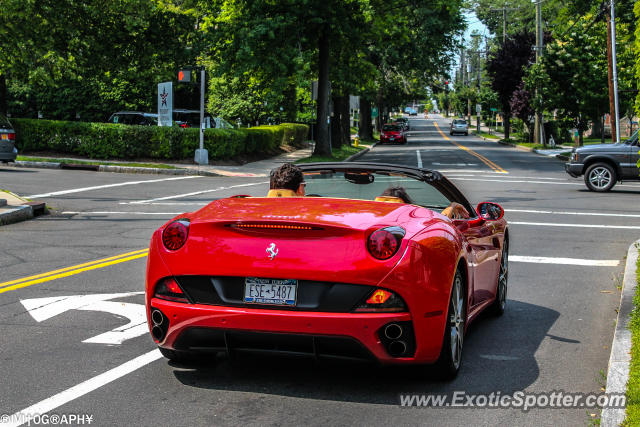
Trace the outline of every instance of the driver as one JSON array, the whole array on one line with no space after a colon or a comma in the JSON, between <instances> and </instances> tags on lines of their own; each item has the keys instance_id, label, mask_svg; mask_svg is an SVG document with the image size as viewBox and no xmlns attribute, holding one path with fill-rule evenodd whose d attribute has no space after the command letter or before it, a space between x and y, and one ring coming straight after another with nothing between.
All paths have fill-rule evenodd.
<instances>
[{"instance_id":1,"label":"driver","mask_svg":"<svg viewBox=\"0 0 640 427\"><path fill-rule=\"evenodd\" d=\"M304 181L303 171L292 163L286 163L271 172L270 181L270 189L266 197L304 197L306 184Z\"/></svg>"},{"instance_id":2,"label":"driver","mask_svg":"<svg viewBox=\"0 0 640 427\"><path fill-rule=\"evenodd\" d=\"M470 216L467 210L460 204L456 202L451 202L449 206L440 213L452 219L458 219L469 218ZM381 195L382 198L388 197L400 199L405 203L411 204L415 204L402 186L393 186L386 189Z\"/></svg>"}]
</instances>

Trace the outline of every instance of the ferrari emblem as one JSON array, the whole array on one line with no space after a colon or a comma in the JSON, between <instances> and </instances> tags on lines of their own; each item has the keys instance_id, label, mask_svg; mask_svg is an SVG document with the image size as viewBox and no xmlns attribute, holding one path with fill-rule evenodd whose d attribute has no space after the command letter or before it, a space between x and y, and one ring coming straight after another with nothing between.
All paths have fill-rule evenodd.
<instances>
[{"instance_id":1,"label":"ferrari emblem","mask_svg":"<svg viewBox=\"0 0 640 427\"><path fill-rule=\"evenodd\" d=\"M267 251L270 260L272 260L275 258L279 251L278 250L276 247L275 243L271 243L269 247L266 248L266 253Z\"/></svg>"}]
</instances>

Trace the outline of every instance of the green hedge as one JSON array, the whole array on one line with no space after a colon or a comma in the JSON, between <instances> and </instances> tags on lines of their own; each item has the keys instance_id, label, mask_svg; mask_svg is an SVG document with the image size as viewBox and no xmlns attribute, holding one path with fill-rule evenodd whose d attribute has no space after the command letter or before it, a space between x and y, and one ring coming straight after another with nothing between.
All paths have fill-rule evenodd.
<instances>
[{"instance_id":1,"label":"green hedge","mask_svg":"<svg viewBox=\"0 0 640 427\"><path fill-rule=\"evenodd\" d=\"M134 159L139 158L162 159L188 159L193 157L195 149L199 147L199 129L193 128L146 126L26 119L11 119L16 131L16 146L21 153L40 151L78 155L99 159ZM280 124L282 125L235 129L209 129L205 131L204 143L211 159L230 159L240 155L257 154L268 154L274 152L282 145L301 146L307 137L308 126L299 124Z\"/></svg>"}]
</instances>

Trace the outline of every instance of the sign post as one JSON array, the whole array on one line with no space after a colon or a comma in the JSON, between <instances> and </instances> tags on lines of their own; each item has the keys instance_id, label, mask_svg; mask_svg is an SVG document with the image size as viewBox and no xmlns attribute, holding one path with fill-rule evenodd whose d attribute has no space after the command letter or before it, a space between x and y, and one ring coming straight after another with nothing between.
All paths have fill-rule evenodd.
<instances>
[{"instance_id":1,"label":"sign post","mask_svg":"<svg viewBox=\"0 0 640 427\"><path fill-rule=\"evenodd\" d=\"M173 93L172 82L164 82L158 84L158 126L172 126Z\"/></svg>"},{"instance_id":2,"label":"sign post","mask_svg":"<svg viewBox=\"0 0 640 427\"><path fill-rule=\"evenodd\" d=\"M205 69L203 65L201 68L201 97L200 101L199 142L199 149L196 150L194 158L195 162L200 165L208 165L208 151L204 147L204 131L205 129L204 112L205 80Z\"/></svg>"}]
</instances>

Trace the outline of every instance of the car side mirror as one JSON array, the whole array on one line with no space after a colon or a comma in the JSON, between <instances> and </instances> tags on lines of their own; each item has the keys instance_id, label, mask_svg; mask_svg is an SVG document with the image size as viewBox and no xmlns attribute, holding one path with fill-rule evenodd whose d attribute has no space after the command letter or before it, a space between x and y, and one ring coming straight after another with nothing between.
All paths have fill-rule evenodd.
<instances>
[{"instance_id":1,"label":"car side mirror","mask_svg":"<svg viewBox=\"0 0 640 427\"><path fill-rule=\"evenodd\" d=\"M499 205L495 203L489 202L482 202L477 205L476 211L479 217L487 221L495 221L500 219L504 216L504 212L503 208Z\"/></svg>"}]
</instances>

